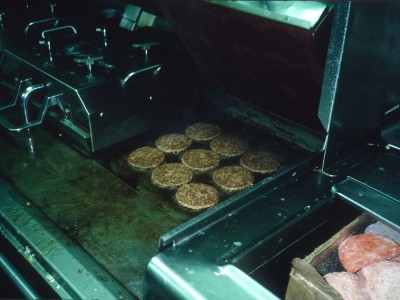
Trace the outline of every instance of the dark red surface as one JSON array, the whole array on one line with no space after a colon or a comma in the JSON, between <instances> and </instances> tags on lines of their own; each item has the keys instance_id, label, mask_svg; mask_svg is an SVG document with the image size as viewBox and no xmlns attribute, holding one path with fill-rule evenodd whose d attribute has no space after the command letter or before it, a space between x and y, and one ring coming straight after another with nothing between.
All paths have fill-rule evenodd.
<instances>
[{"instance_id":1,"label":"dark red surface","mask_svg":"<svg viewBox=\"0 0 400 300\"><path fill-rule=\"evenodd\" d=\"M317 113L322 81L324 62L324 50L319 48L312 35L312 31L303 29L199 1L158 1L158 6L172 25L205 75L224 90L269 111L316 129L320 128Z\"/></svg>"}]
</instances>

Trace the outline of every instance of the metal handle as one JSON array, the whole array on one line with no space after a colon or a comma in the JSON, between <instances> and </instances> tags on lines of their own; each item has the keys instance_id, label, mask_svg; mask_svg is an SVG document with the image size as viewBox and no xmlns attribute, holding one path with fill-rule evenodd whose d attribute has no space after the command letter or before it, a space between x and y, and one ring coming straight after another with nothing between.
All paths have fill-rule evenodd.
<instances>
[{"instance_id":1,"label":"metal handle","mask_svg":"<svg viewBox=\"0 0 400 300\"><path fill-rule=\"evenodd\" d=\"M24 86L31 86L32 84L32 80L31 78L28 78L20 80L17 88L13 102L10 102L12 103L0 107L0 111L17 105L17 102L20 96L22 89L23 91Z\"/></svg>"},{"instance_id":2,"label":"metal handle","mask_svg":"<svg viewBox=\"0 0 400 300\"><path fill-rule=\"evenodd\" d=\"M41 35L44 40L46 39L46 34L50 33L51 32L63 30L70 30L75 34L77 34L77 31L74 26L68 25L65 26L57 27L50 29L44 30Z\"/></svg>"},{"instance_id":3,"label":"metal handle","mask_svg":"<svg viewBox=\"0 0 400 300\"><path fill-rule=\"evenodd\" d=\"M46 87L46 85L41 83L42 84L39 84L31 86L28 87L21 96L21 102L23 111L23 115L26 123L29 123L28 103L28 102L31 97L33 93Z\"/></svg>"},{"instance_id":4,"label":"metal handle","mask_svg":"<svg viewBox=\"0 0 400 300\"><path fill-rule=\"evenodd\" d=\"M125 86L128 81L132 77L137 75L148 71L153 71L153 69L156 75L161 69L161 65L159 64L157 64L129 73L121 82L122 86Z\"/></svg>"},{"instance_id":5,"label":"metal handle","mask_svg":"<svg viewBox=\"0 0 400 300\"><path fill-rule=\"evenodd\" d=\"M47 112L48 108L57 105L61 105L61 104L59 99L62 94L62 93L54 95L50 96L47 96L42 105L39 112L38 116L36 120L19 125L15 125L10 122L4 118L0 116L0 125L1 125L10 131L17 132L19 132L23 130L29 129L35 126L42 124L42 123Z\"/></svg>"},{"instance_id":6,"label":"metal handle","mask_svg":"<svg viewBox=\"0 0 400 300\"><path fill-rule=\"evenodd\" d=\"M77 33L76 29L72 26L71 25L67 25L67 26L58 27L42 31L41 35L43 39L39 41L39 44L44 45L42 44L46 44L48 49L49 57L49 61L52 62L53 62L52 48L50 39L46 39L46 35L51 32L63 30L71 30L74 34L78 34Z\"/></svg>"},{"instance_id":7,"label":"metal handle","mask_svg":"<svg viewBox=\"0 0 400 300\"><path fill-rule=\"evenodd\" d=\"M26 36L28 33L28 32L33 26L38 25L49 22L53 22L53 26L57 26L59 20L56 18L48 18L50 19L45 19L37 21L31 22L26 26L24 31Z\"/></svg>"}]
</instances>

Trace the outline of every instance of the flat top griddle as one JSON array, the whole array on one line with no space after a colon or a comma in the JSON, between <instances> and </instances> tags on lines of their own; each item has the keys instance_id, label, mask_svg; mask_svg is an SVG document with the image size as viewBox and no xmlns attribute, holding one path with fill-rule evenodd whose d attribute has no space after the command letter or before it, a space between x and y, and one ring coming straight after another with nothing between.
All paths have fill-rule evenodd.
<instances>
[{"instance_id":1,"label":"flat top griddle","mask_svg":"<svg viewBox=\"0 0 400 300\"><path fill-rule=\"evenodd\" d=\"M212 122L221 127L223 134L235 135L246 140L252 150L265 150L276 154L280 159L283 166L281 170L310 156L308 152L268 134L260 128L256 128L228 117L215 119L195 117L172 122L156 132L151 132L137 137L112 150L104 152L93 158L85 157L53 135L42 128L36 128L30 132L24 132L16 134L1 130L0 148L2 149L2 159L0 163L0 174L13 184L31 203L45 214L137 297L142 298L142 285L143 275L150 258L157 254L159 237L196 215L178 207L173 200L173 192L158 189L151 183L149 172L136 172L127 165L127 157L131 151L137 147L152 145L158 136L173 132L183 132L186 127L197 121ZM210 182L210 174L195 176L194 181ZM222 164L238 164L238 158L223 161ZM209 142L192 145L201 148L209 148ZM168 156L167 161L178 161L180 156ZM220 193L222 202L232 194ZM267 176L256 176L256 183Z\"/></svg>"}]
</instances>

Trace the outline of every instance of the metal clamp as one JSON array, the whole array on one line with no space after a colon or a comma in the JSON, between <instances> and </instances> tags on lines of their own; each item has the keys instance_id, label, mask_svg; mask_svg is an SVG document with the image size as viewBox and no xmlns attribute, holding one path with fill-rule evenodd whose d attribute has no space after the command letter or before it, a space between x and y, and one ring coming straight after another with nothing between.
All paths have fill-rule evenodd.
<instances>
[{"instance_id":1,"label":"metal clamp","mask_svg":"<svg viewBox=\"0 0 400 300\"><path fill-rule=\"evenodd\" d=\"M17 132L19 132L23 130L29 129L35 126L42 124L43 121L48 108L57 105L61 106L60 105L61 103L59 98L62 96L62 93L46 97L43 104L41 106L39 111L38 116L35 121L28 121L28 119L26 123L19 125L15 125L9 122L9 121L2 117L0 117L0 125L1 125L10 131Z\"/></svg>"}]
</instances>

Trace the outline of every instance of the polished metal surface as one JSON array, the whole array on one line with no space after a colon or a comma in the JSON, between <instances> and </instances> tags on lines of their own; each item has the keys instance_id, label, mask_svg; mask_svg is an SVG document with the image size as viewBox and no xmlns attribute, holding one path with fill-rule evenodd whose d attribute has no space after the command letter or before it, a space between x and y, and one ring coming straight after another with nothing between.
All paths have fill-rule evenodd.
<instances>
[{"instance_id":1,"label":"polished metal surface","mask_svg":"<svg viewBox=\"0 0 400 300\"><path fill-rule=\"evenodd\" d=\"M30 123L27 111L29 96L40 88L46 87L47 95L63 94L59 98L59 106L64 109L63 115L57 114L48 114L58 129L64 134L70 137L70 141L75 141L74 145L88 155L128 139L151 128L149 120L161 120L161 117L156 117L163 111L158 109L159 103L155 100L151 101L155 91L151 90L161 68L161 64L146 64L128 61L124 67L111 71L105 70L100 66L91 66L96 62L96 58L79 59L67 68L60 68L56 65L47 65L45 61L30 58L7 47L2 54L1 67L8 72L7 76L18 76L22 69L24 74L29 74L38 84L33 86L29 85L24 95L9 96L16 98L21 97L24 109L25 123ZM11 130L19 131L28 128L31 124L27 126L11 125L5 118L2 123ZM36 99L35 104L39 109L46 104L41 104L40 99Z\"/></svg>"},{"instance_id":2,"label":"polished metal surface","mask_svg":"<svg viewBox=\"0 0 400 300\"><path fill-rule=\"evenodd\" d=\"M28 7L18 3L4 5L10 18L17 19L19 13L25 15L13 26L1 33L0 42L2 49L0 63L2 80L1 85L11 86L9 95L1 95L0 106L4 107L14 100L22 103L24 118L22 125L3 118L3 125L10 130L20 131L43 122L52 127L71 144L81 151L89 155L106 149L162 124L164 108L168 105L170 91L165 86L172 86L180 84L174 81L175 76L180 76L179 66L172 66L174 59L169 44L151 30L157 23L148 24L144 21L138 25L142 11L142 7L124 3L98 3L92 1L88 4L83 4L77 9L70 11L67 4L59 3L56 11L45 3L35 3ZM40 114L48 98L59 94L58 106L47 109L45 116ZM20 88L32 90L23 102L19 93ZM21 81L27 78L32 78L29 84L19 87L15 85L15 80ZM36 97L36 86L46 86L45 91ZM139 46L144 52L131 47L132 43ZM161 44L155 51L149 47L156 44ZM39 110L39 118L35 117ZM143 29L147 34L140 33Z\"/></svg>"},{"instance_id":3,"label":"polished metal surface","mask_svg":"<svg viewBox=\"0 0 400 300\"><path fill-rule=\"evenodd\" d=\"M326 144L326 154L324 160L324 168L328 168L329 166L370 142L374 143L379 136L379 130L386 118L385 112L399 104L400 90L395 78L399 77L400 45L398 41L398 33L399 25L397 16L400 12L400 5L396 3L384 3L370 2L366 3L354 2L339 2L336 7L332 31L332 35L326 68L327 72L324 81L321 97L320 116L328 133Z\"/></svg>"},{"instance_id":4,"label":"polished metal surface","mask_svg":"<svg viewBox=\"0 0 400 300\"><path fill-rule=\"evenodd\" d=\"M204 0L213 4L223 6L232 9L255 15L261 17L288 24L302 28L309 29L313 28L324 16L328 12L332 9L333 5L331 3L323 1L246 1L238 0L230 1L208 0Z\"/></svg>"},{"instance_id":5,"label":"polished metal surface","mask_svg":"<svg viewBox=\"0 0 400 300\"><path fill-rule=\"evenodd\" d=\"M3 269L6 274L18 288L26 299L37 299L41 298L39 296L34 289L30 284L23 276L7 257L5 257L0 251L0 268L2 271Z\"/></svg>"},{"instance_id":6,"label":"polished metal surface","mask_svg":"<svg viewBox=\"0 0 400 300\"><path fill-rule=\"evenodd\" d=\"M315 174L307 178L300 172L280 186L272 188L268 183L262 184L241 196L243 203L246 199L248 204L236 208L231 206L228 213L222 214L216 219L211 219L202 223L192 224L198 230L186 232L186 238L177 240L150 261L146 274L146 299L185 299L193 297L197 299L275 299L283 295L274 295L274 289L266 281L263 289L252 277L252 273L256 271L312 228L324 221L328 214L332 195L330 190L333 180L321 174Z\"/></svg>"},{"instance_id":7,"label":"polished metal surface","mask_svg":"<svg viewBox=\"0 0 400 300\"><path fill-rule=\"evenodd\" d=\"M381 220L394 228L400 229L400 218L399 214L400 208L400 191L399 187L400 177L400 156L392 153L387 153L371 161L363 163L344 180L333 187L333 192L337 194L343 199L363 211L365 211Z\"/></svg>"}]
</instances>

